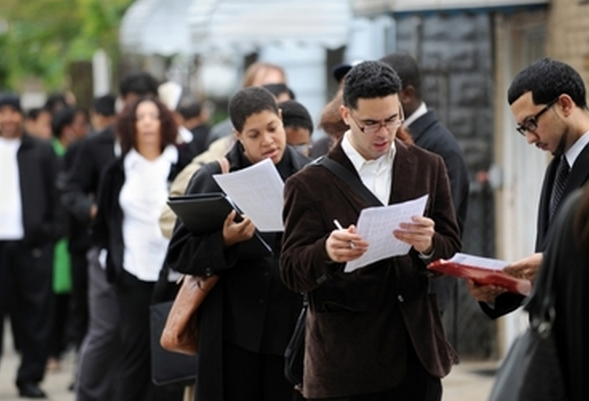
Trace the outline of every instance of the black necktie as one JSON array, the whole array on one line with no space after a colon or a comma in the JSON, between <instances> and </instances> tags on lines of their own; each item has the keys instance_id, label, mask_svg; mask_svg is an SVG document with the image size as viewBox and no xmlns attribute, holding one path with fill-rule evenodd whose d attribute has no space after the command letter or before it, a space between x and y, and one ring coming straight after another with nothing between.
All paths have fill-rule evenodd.
<instances>
[{"instance_id":1,"label":"black necktie","mask_svg":"<svg viewBox=\"0 0 589 401\"><path fill-rule=\"evenodd\" d=\"M569 174L569 166L565 155L561 155L558 167L553 185L551 201L550 205L549 222L551 222L555 214L562 197L563 191L567 181Z\"/></svg>"}]
</instances>

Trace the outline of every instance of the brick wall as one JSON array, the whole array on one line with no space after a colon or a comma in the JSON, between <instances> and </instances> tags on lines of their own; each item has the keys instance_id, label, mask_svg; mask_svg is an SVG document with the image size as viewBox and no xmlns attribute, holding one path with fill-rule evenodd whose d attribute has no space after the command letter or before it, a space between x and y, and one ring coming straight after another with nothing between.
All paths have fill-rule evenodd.
<instances>
[{"instance_id":1,"label":"brick wall","mask_svg":"<svg viewBox=\"0 0 589 401\"><path fill-rule=\"evenodd\" d=\"M589 84L589 3L580 4L578 0L552 0L548 19L547 52L548 56L560 60L569 64L581 74L586 84Z\"/></svg>"}]
</instances>

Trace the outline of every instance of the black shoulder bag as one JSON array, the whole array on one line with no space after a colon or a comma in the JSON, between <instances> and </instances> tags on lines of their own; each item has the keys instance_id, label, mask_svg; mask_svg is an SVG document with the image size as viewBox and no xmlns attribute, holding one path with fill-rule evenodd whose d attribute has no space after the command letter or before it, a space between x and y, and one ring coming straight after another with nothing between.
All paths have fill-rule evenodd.
<instances>
[{"instance_id":1,"label":"black shoulder bag","mask_svg":"<svg viewBox=\"0 0 589 401\"><path fill-rule=\"evenodd\" d=\"M284 354L285 360L285 365L284 374L288 381L295 385L296 390L302 391L304 354L305 344L304 345L305 335L306 315L309 303L308 294L303 293L303 307L300 313L292 336L288 344ZM357 193L371 206L383 206L382 202L363 184L359 176L354 174L337 162L324 156L322 156L311 163L316 165L320 165L326 168L343 181L347 183Z\"/></svg>"},{"instance_id":2,"label":"black shoulder bag","mask_svg":"<svg viewBox=\"0 0 589 401\"><path fill-rule=\"evenodd\" d=\"M168 273L171 271L165 263L161 270L153 292L152 303L150 307L150 339L152 380L156 385L161 386L174 384L184 386L191 385L195 383L198 368L198 355L190 356L165 350L160 343L160 338L173 303L178 286L173 283L168 283Z\"/></svg>"}]
</instances>

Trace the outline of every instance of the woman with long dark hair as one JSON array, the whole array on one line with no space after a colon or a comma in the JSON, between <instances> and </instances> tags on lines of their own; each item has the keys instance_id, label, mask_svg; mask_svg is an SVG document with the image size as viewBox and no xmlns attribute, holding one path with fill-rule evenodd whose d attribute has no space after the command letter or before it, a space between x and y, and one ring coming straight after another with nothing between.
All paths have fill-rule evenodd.
<instances>
[{"instance_id":1,"label":"woman with long dark hair","mask_svg":"<svg viewBox=\"0 0 589 401\"><path fill-rule=\"evenodd\" d=\"M113 400L118 401L136 401L170 399L169 395L158 398L156 388L151 380L149 338L149 308L153 290L165 258L168 241L159 230L159 216L167 198L169 183L188 161L175 144L178 130L172 114L159 100L152 98L141 98L124 110L117 122L116 131L122 155L104 171L98 198L98 211L93 230L93 238L102 248L107 249L107 277L114 283L119 305L121 340L122 344L120 370Z\"/></svg>"}]
</instances>

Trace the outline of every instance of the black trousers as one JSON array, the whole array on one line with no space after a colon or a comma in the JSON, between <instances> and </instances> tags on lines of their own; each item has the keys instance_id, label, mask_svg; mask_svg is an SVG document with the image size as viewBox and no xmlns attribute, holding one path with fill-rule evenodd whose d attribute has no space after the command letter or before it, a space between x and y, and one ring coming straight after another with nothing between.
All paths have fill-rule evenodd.
<instances>
[{"instance_id":1,"label":"black trousers","mask_svg":"<svg viewBox=\"0 0 589 401\"><path fill-rule=\"evenodd\" d=\"M70 250L72 269L72 291L71 296L68 340L75 345L76 349L79 348L88 330L89 322L89 310L88 273L89 269L86 249L80 250Z\"/></svg>"},{"instance_id":2,"label":"black trousers","mask_svg":"<svg viewBox=\"0 0 589 401\"><path fill-rule=\"evenodd\" d=\"M183 388L177 387L158 387L153 383L151 373L150 330L150 319L149 308L155 283L141 281L125 272L122 278L115 285L115 289L119 306L121 346L119 365L119 376L115 381L115 394L113 399L117 401L181 401L183 393Z\"/></svg>"},{"instance_id":3,"label":"black trousers","mask_svg":"<svg viewBox=\"0 0 589 401\"><path fill-rule=\"evenodd\" d=\"M49 345L52 321L52 286L53 264L53 243L33 248L26 245L21 241L0 241L0 323L6 315L10 316L11 322L21 355L21 364L17 373L16 385L26 382L32 382L37 383L43 380L46 364L49 354ZM3 337L3 325L0 325L0 354Z\"/></svg>"},{"instance_id":4,"label":"black trousers","mask_svg":"<svg viewBox=\"0 0 589 401\"><path fill-rule=\"evenodd\" d=\"M285 401L300 400L300 394L294 390L294 386L285 379L284 372L284 358L281 356L262 354L251 352L232 343L223 341L223 383L224 401Z\"/></svg>"}]
</instances>

